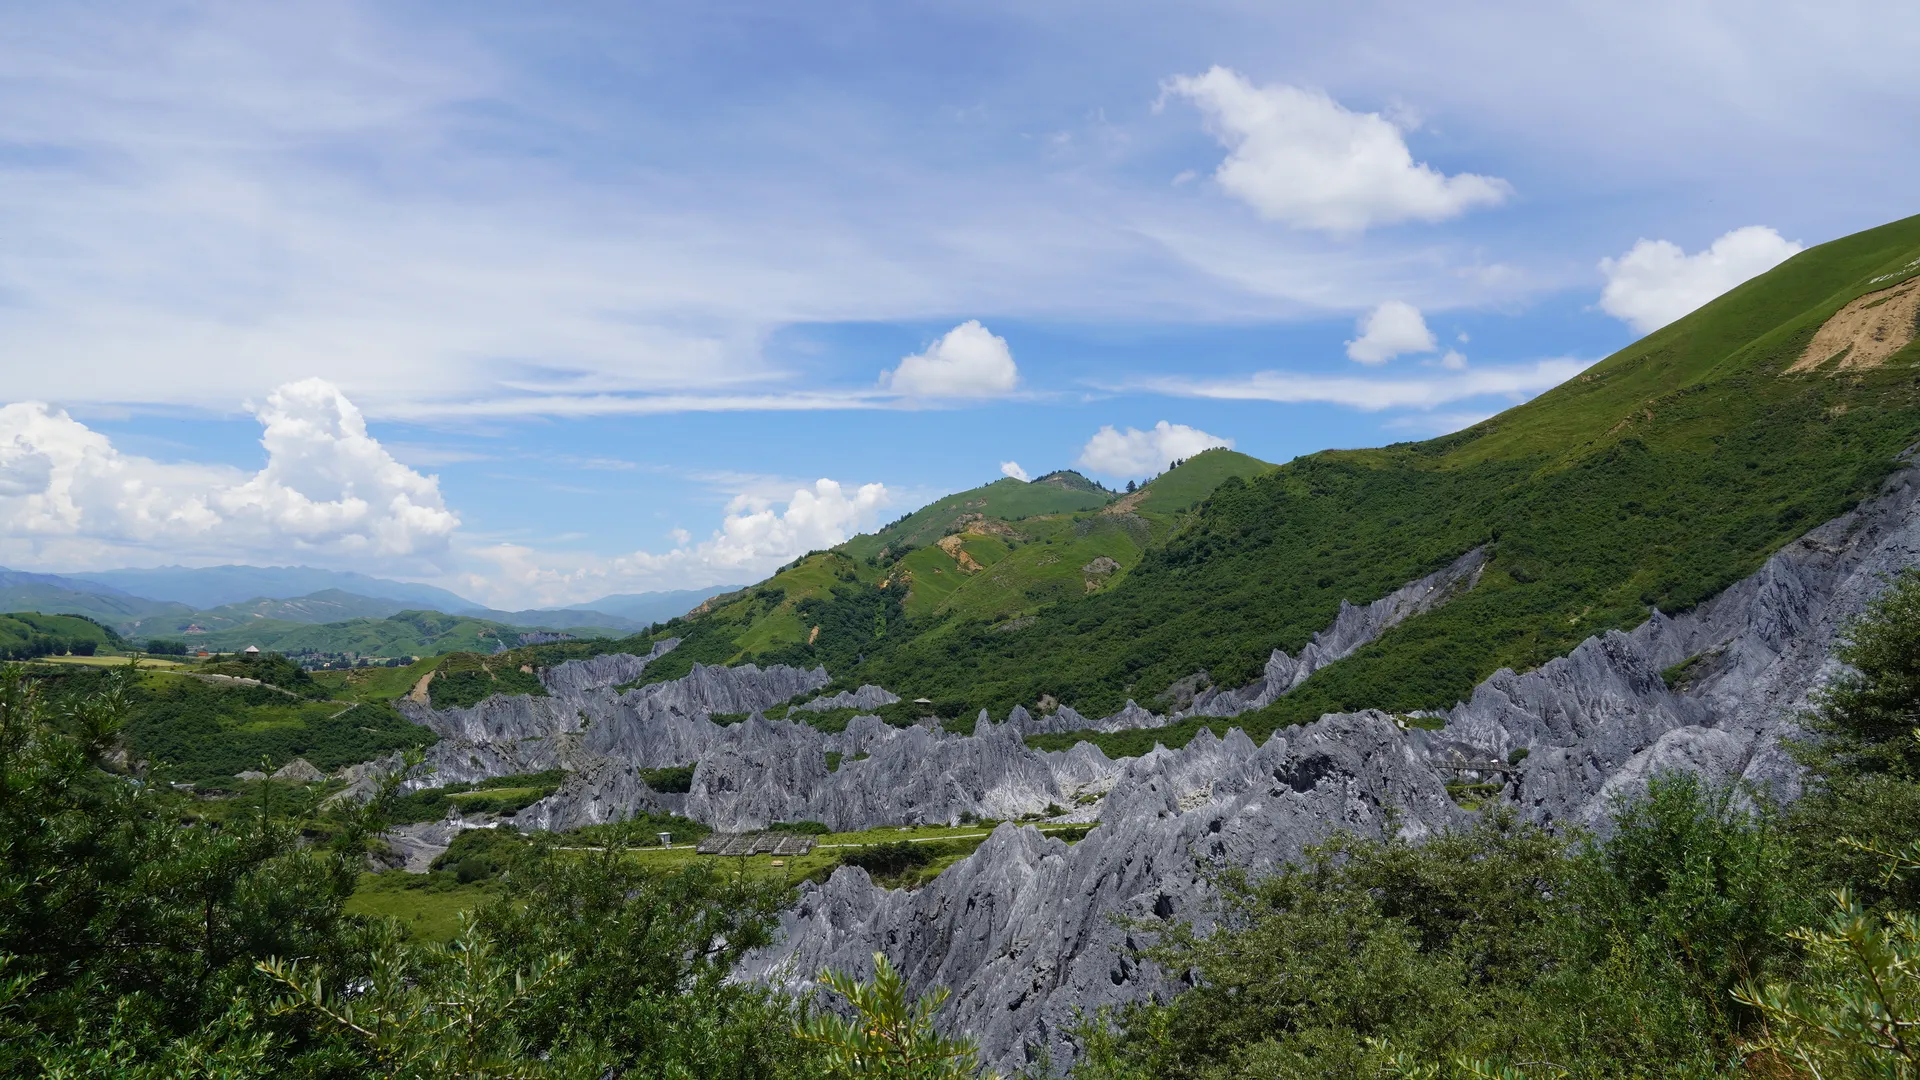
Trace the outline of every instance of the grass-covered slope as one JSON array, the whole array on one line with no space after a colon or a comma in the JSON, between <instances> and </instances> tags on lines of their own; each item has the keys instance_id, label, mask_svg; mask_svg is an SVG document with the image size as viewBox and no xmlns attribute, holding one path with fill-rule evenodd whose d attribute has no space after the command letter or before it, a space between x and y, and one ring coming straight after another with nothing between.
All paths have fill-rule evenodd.
<instances>
[{"instance_id":1,"label":"grass-covered slope","mask_svg":"<svg viewBox=\"0 0 1920 1080\"><path fill-rule=\"evenodd\" d=\"M229 659L212 664L141 672L134 683L123 740L135 757L148 763L156 779L191 782L214 787L232 786L237 773L258 768L270 771L301 756L325 772L433 741L432 733L405 720L390 703L397 693L363 693L357 687L369 678L382 678L400 693L409 673L404 669L382 669L379 675L353 680L345 673L314 678L283 660L264 656L252 661ZM111 674L105 668L47 664L35 670L55 700L81 697L102 687ZM221 674L260 679L267 685L254 685L195 676Z\"/></svg>"},{"instance_id":2,"label":"grass-covered slope","mask_svg":"<svg viewBox=\"0 0 1920 1080\"><path fill-rule=\"evenodd\" d=\"M825 663L836 675L868 661L870 654L947 623L978 623L1004 633L1043 608L1112 589L1173 529L1179 516L1229 476L1259 475L1275 466L1231 451L1210 451L1157 478L1137 493L1119 498L1074 471L1054 471L1029 483L1008 479L940 499L872 534L857 537L831 551L811 553L755 587L712 599L703 611L660 632L686 640L676 653L649 670L652 678L676 677L693 664L755 660L802 664Z\"/></svg>"},{"instance_id":3,"label":"grass-covered slope","mask_svg":"<svg viewBox=\"0 0 1920 1080\"><path fill-rule=\"evenodd\" d=\"M1531 668L1600 630L1637 624L1651 607L1687 609L1747 574L1783 543L1863 498L1920 433L1913 345L1871 370L1787 374L1819 326L1849 301L1897 282L1920 256L1920 219L1910 219L1810 250L1527 404L1443 440L1307 457L1248 483L1225 483L1184 531L1146 559L1120 590L1048 614L1008 639L964 630L907 646L884 661L888 674L917 670L936 686L973 677L996 701L1028 700L1042 692L1105 709L1125 695L1147 698L1186 673L1207 668L1223 684L1249 680L1270 646L1295 650L1336 611L1339 599L1368 600L1482 542L1495 556L1479 589L1440 611L1410 621L1346 662L1331 666L1264 713L1235 721L1259 733L1333 709L1448 706L1500 665Z\"/></svg>"},{"instance_id":4,"label":"grass-covered slope","mask_svg":"<svg viewBox=\"0 0 1920 1080\"><path fill-rule=\"evenodd\" d=\"M1052 477L1069 475L1082 481L1079 485L1067 480L1060 482L1027 482L1009 478L942 498L880 529L849 541L842 549L860 560L885 550L897 551L929 545L975 518L993 518L1010 522L1041 515L1069 513L1103 507L1112 497L1110 493L1095 489L1076 474L1048 474Z\"/></svg>"},{"instance_id":5,"label":"grass-covered slope","mask_svg":"<svg viewBox=\"0 0 1920 1080\"><path fill-rule=\"evenodd\" d=\"M23 659L74 652L91 655L98 650L116 648L124 644L115 632L88 618L75 615L44 614L39 612L14 612L0 615L0 659Z\"/></svg>"},{"instance_id":6,"label":"grass-covered slope","mask_svg":"<svg viewBox=\"0 0 1920 1080\"><path fill-rule=\"evenodd\" d=\"M497 645L515 646L528 629L469 616L417 610L400 612L384 619L362 618L315 624L260 618L186 637L194 647L221 650L243 649L251 644L265 650L291 654L348 652L376 656L436 655L458 651L492 652ZM571 628L564 632L577 637L605 636L616 632L594 628Z\"/></svg>"},{"instance_id":7,"label":"grass-covered slope","mask_svg":"<svg viewBox=\"0 0 1920 1080\"><path fill-rule=\"evenodd\" d=\"M1173 514L1190 509L1208 496L1230 477L1249 480L1279 467L1248 455L1217 447L1196 455L1147 483L1132 504L1140 512Z\"/></svg>"}]
</instances>

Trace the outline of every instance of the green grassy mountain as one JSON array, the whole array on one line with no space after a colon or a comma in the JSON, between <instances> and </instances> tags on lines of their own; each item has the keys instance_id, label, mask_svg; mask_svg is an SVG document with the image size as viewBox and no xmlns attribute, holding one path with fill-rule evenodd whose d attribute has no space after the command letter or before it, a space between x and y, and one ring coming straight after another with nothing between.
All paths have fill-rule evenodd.
<instances>
[{"instance_id":1,"label":"green grassy mountain","mask_svg":"<svg viewBox=\"0 0 1920 1080\"><path fill-rule=\"evenodd\" d=\"M1257 734L1334 709L1448 707L1501 665L1528 670L1604 630L1638 625L1652 608L1686 610L1751 572L1778 547L1865 497L1920 435L1920 390L1912 325L1880 329L1874 342L1847 331L1920 274L1920 216L1812 248L1527 403L1445 438L1356 451L1326 451L1273 468L1205 454L1156 480L1140 498L1062 505L1036 484L1003 481L941 500L871 535L808 558L664 631L687 639L676 663L747 659L827 663L842 685L870 681L948 704L944 712L1061 700L1090 715L1156 695L1199 670L1224 686L1253 680L1273 647L1296 651L1348 601L1367 602L1484 544L1492 558L1475 592L1402 625L1261 713L1234 720ZM1096 575L1074 560L1099 548L1116 566ZM1195 730L1191 725L1155 736L1175 743Z\"/></svg>"},{"instance_id":2,"label":"green grassy mountain","mask_svg":"<svg viewBox=\"0 0 1920 1080\"><path fill-rule=\"evenodd\" d=\"M289 598L256 597L247 601L203 610L171 610L119 627L126 634L149 637L177 637L198 626L194 634L239 630L258 635L271 626L284 633L284 624L334 624L357 620L379 620L422 609L394 599L358 595L330 588L304 596ZM645 624L591 610L532 610L513 612L483 609L463 611L454 616L509 627L556 630L588 627L591 634L642 629Z\"/></svg>"},{"instance_id":3,"label":"green grassy mountain","mask_svg":"<svg viewBox=\"0 0 1920 1080\"><path fill-rule=\"evenodd\" d=\"M384 618L356 618L326 623L300 623L264 617L235 622L225 627L205 626L206 632L181 638L193 647L225 652L250 647L289 654L349 652L371 656L436 655L457 651L491 652L499 645L516 646L531 629L468 616L410 609ZM576 626L564 632L575 637L619 636L618 630Z\"/></svg>"},{"instance_id":4,"label":"green grassy mountain","mask_svg":"<svg viewBox=\"0 0 1920 1080\"><path fill-rule=\"evenodd\" d=\"M1072 471L1054 472L1028 483L1009 478L938 500L878 531L797 560L760 585L712 598L688 619L676 620L656 635L684 637L682 648L650 668L650 679L682 675L694 662L721 663L751 659L828 664L837 672L865 662L865 644L900 633L912 634L950 621L977 622L1003 632L1024 626L1038 610L1112 588L1180 523L1182 515L1228 476L1254 476L1276 467L1246 455L1216 449L1191 458L1134 493L1119 497ZM559 646L534 653L578 655L582 646ZM620 646L642 649L651 638L640 634Z\"/></svg>"},{"instance_id":5,"label":"green grassy mountain","mask_svg":"<svg viewBox=\"0 0 1920 1080\"><path fill-rule=\"evenodd\" d=\"M86 617L34 612L14 612L0 615L0 658L21 659L72 652L90 655L99 650L111 650L124 644L115 632Z\"/></svg>"},{"instance_id":6,"label":"green grassy mountain","mask_svg":"<svg viewBox=\"0 0 1920 1080\"><path fill-rule=\"evenodd\" d=\"M872 534L861 535L841 547L858 560L885 552L894 553L927 545L969 523L985 519L1013 522L1039 516L1073 513L1103 507L1113 496L1080 479L1082 484L1048 482L1050 478L1076 474L1053 474L1032 483L1010 478L945 497L903 517Z\"/></svg>"}]
</instances>

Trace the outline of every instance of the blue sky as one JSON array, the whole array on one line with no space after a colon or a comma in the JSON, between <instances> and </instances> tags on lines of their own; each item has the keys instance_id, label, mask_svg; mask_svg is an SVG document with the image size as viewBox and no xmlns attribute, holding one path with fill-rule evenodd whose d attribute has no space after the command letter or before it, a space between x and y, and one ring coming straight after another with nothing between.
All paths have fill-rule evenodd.
<instances>
[{"instance_id":1,"label":"blue sky","mask_svg":"<svg viewBox=\"0 0 1920 1080\"><path fill-rule=\"evenodd\" d=\"M1077 467L1115 485L1200 446L1223 441L1266 459L1441 434L1523 400L1798 249L1911 213L1918 87L1906 74L1920 12L1886 5L852 4L21 4L0 14L0 564L55 571L169 563L309 563L428 580L507 607L753 579L791 556L1003 472Z\"/></svg>"}]
</instances>

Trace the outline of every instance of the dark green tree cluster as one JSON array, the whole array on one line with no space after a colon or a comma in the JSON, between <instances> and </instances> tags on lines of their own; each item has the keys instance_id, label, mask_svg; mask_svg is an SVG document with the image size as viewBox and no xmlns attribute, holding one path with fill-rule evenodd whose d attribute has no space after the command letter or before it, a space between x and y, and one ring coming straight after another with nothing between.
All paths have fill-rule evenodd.
<instances>
[{"instance_id":1,"label":"dark green tree cluster","mask_svg":"<svg viewBox=\"0 0 1920 1080\"><path fill-rule=\"evenodd\" d=\"M308 671L281 653L271 653L225 655L211 658L197 668L201 673L255 680L301 697L316 700L328 698L328 691L317 683Z\"/></svg>"},{"instance_id":2,"label":"dark green tree cluster","mask_svg":"<svg viewBox=\"0 0 1920 1080\"><path fill-rule=\"evenodd\" d=\"M499 894L450 945L421 944L393 924L344 914L392 791L363 809L333 811L325 822L293 822L266 800L255 814L197 817L183 795L112 770L135 675L130 670L87 692L56 699L19 667L0 668L0 1076L180 1078L741 1076L774 1078L821 1075L819 1050L790 1036L803 1017L787 998L725 980L741 953L767 941L785 891L709 870L650 873L617 851L567 852L516 839L463 857L498 861Z\"/></svg>"},{"instance_id":3,"label":"dark green tree cluster","mask_svg":"<svg viewBox=\"0 0 1920 1080\"><path fill-rule=\"evenodd\" d=\"M31 660L49 656L69 655L90 656L95 654L99 643L92 640L74 640L47 634L35 634L30 637L0 646L0 660L13 661Z\"/></svg>"}]
</instances>

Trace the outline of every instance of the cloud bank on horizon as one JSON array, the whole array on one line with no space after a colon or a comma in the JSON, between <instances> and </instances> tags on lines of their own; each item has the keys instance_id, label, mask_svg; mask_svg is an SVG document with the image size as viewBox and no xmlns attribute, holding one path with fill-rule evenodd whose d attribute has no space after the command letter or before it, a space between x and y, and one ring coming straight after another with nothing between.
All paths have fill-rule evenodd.
<instances>
[{"instance_id":1,"label":"cloud bank on horizon","mask_svg":"<svg viewBox=\"0 0 1920 1080\"><path fill-rule=\"evenodd\" d=\"M369 434L359 410L323 379L309 379L279 387L253 412L263 428L264 467L254 473L200 464L167 464L118 451L106 437L43 402L18 402L0 408L0 551L9 563L66 566L152 553L199 559L266 557L278 553L430 568L460 523L444 502L435 479L401 465Z\"/></svg>"},{"instance_id":2,"label":"cloud bank on horizon","mask_svg":"<svg viewBox=\"0 0 1920 1080\"><path fill-rule=\"evenodd\" d=\"M659 587L667 580L697 587L758 576L806 551L833 546L871 525L892 497L883 483L845 486L827 477L791 491L784 504L755 491L736 494L710 538L696 543L686 530L676 530L672 549L606 558L543 552L508 543L461 545L459 515L447 507L436 477L409 469L368 433L360 411L333 386L318 378L278 387L255 410L267 463L255 473L208 464L168 464L118 450L107 437L40 401L0 406L0 563L33 570L78 570L164 561L194 564L310 562L454 582L489 601L559 605L618 591Z\"/></svg>"}]
</instances>

